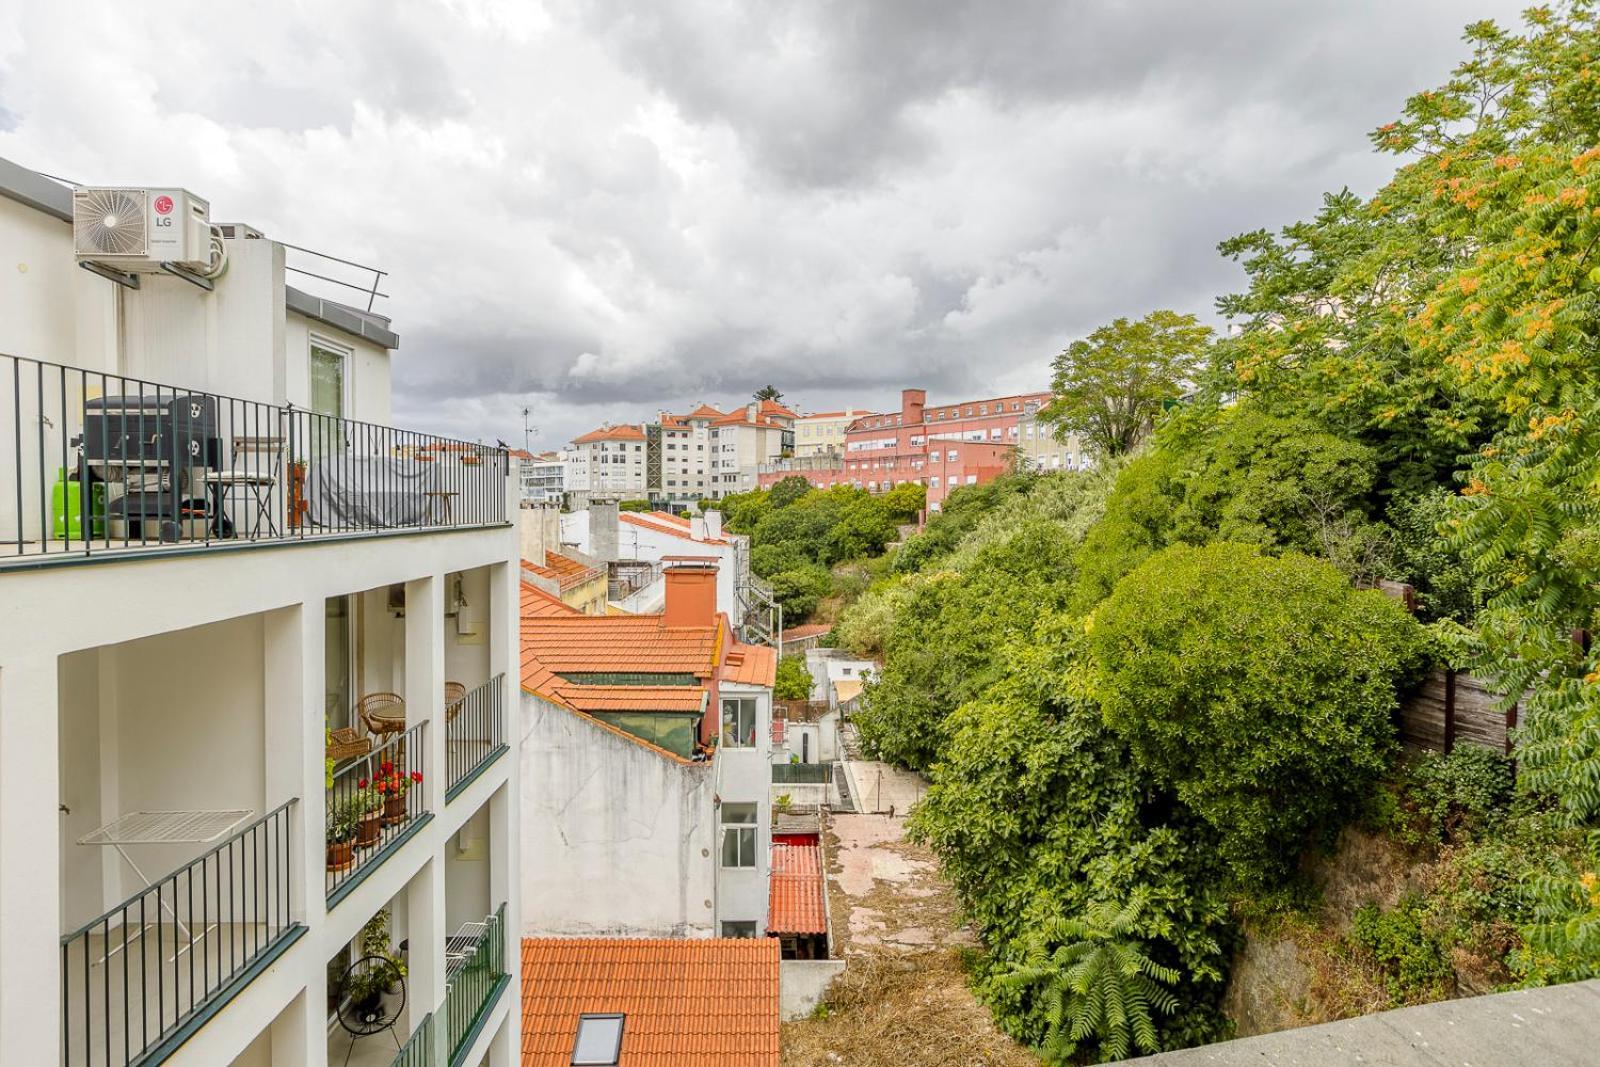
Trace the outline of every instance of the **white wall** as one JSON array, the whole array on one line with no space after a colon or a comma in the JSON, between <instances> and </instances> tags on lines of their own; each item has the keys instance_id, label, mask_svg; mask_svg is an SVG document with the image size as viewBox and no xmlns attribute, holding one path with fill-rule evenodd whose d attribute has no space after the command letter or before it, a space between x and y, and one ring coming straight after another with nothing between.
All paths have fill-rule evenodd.
<instances>
[{"instance_id":1,"label":"white wall","mask_svg":"<svg viewBox=\"0 0 1600 1067\"><path fill-rule=\"evenodd\" d=\"M0 287L0 352L26 358L100 370L116 370L114 360L117 285L79 268L72 255L72 231L69 223L0 196L0 276L6 280Z\"/></svg>"},{"instance_id":2,"label":"white wall","mask_svg":"<svg viewBox=\"0 0 1600 1067\"><path fill-rule=\"evenodd\" d=\"M490 883L490 836L489 813L486 806L475 813L445 845L446 901L446 930L453 933L465 923L482 921L499 903L491 900Z\"/></svg>"},{"instance_id":3,"label":"white wall","mask_svg":"<svg viewBox=\"0 0 1600 1067\"><path fill-rule=\"evenodd\" d=\"M685 535L664 532L627 522L618 521L618 559L657 562L667 555L690 555L715 556L719 560L717 578L717 610L737 618L735 593L738 561L736 544L732 543L717 543L695 540ZM590 515L586 510L561 516L561 538L564 543L576 544L583 553L591 553L594 547L590 533Z\"/></svg>"},{"instance_id":4,"label":"white wall","mask_svg":"<svg viewBox=\"0 0 1600 1067\"><path fill-rule=\"evenodd\" d=\"M522 820L522 930L525 936L712 936L716 929L714 874L717 844L713 798L716 787L710 764L680 764L590 721L524 692L521 697Z\"/></svg>"},{"instance_id":5,"label":"white wall","mask_svg":"<svg viewBox=\"0 0 1600 1067\"><path fill-rule=\"evenodd\" d=\"M310 394L310 347L314 338L324 347L345 353L345 417L371 423L388 424L391 417L390 393L391 369L388 351L370 342L309 319L295 312L287 312L284 333L284 370L287 400L301 407L308 406Z\"/></svg>"},{"instance_id":6,"label":"white wall","mask_svg":"<svg viewBox=\"0 0 1600 1067\"><path fill-rule=\"evenodd\" d=\"M784 1021L804 1018L810 1015L825 995L834 978L845 969L846 961L842 959L818 960L780 960L780 1018Z\"/></svg>"},{"instance_id":7,"label":"white wall","mask_svg":"<svg viewBox=\"0 0 1600 1067\"><path fill-rule=\"evenodd\" d=\"M768 908L767 895L770 864L771 820L771 690L723 683L720 697L754 697L757 702L756 745L746 748L719 746L714 759L718 794L724 803L733 802L757 803L758 817L756 856L757 866L751 869L731 869L718 866L718 893L717 908L719 921L755 921L758 936L764 934Z\"/></svg>"}]
</instances>

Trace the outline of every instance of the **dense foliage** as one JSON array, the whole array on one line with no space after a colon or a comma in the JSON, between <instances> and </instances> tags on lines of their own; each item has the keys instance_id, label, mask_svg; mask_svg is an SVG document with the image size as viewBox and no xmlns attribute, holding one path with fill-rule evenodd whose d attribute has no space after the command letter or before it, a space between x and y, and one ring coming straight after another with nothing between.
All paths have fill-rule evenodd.
<instances>
[{"instance_id":1,"label":"dense foliage","mask_svg":"<svg viewBox=\"0 0 1600 1067\"><path fill-rule=\"evenodd\" d=\"M812 614L835 589L833 566L860 558L878 556L897 535L899 525L915 521L924 504L924 487L907 483L880 495L844 485L822 490L811 488L803 477L791 476L766 489L730 496L719 502L728 530L750 536L752 570L770 583L776 600L784 607L786 625L797 624Z\"/></svg>"},{"instance_id":2,"label":"dense foliage","mask_svg":"<svg viewBox=\"0 0 1600 1067\"><path fill-rule=\"evenodd\" d=\"M777 699L788 700L805 700L809 698L812 685L812 679L803 656L792 655L781 657L777 663L774 695Z\"/></svg>"},{"instance_id":3,"label":"dense foliage","mask_svg":"<svg viewBox=\"0 0 1600 1067\"><path fill-rule=\"evenodd\" d=\"M1520 35L1484 22L1467 28L1469 57L1443 86L1413 97L1373 143L1400 158L1393 180L1369 200L1340 191L1310 220L1225 241L1248 286L1218 302L1237 330L1192 352L1193 392L1132 455L1088 474L1019 475L950 501L838 623L839 642L885 656L857 719L869 748L929 773L933 786L913 817L913 832L932 844L990 949L978 986L1004 1028L1060 1057L1093 1058L1140 1046L1145 1019L1163 1049L1214 1036L1234 902L1269 908L1295 894L1302 855L1363 810L1428 872L1413 898L1362 913L1344 942L1400 1003L1449 993L1463 967L1497 982L1528 984L1600 975L1600 657L1585 635L1600 623L1600 325L1600 29L1588 1L1531 11ZM1390 713L1426 653L1470 667L1522 708L1518 774L1490 752L1399 764ZM1173 1011L1106 1013L1110 988L1080 981L1092 931L1137 899L1140 907L1111 941L1172 974ZM1133 352L1122 320L1064 354L1061 372ZM1380 578L1410 582L1430 633L1379 593L1358 591ZM1096 388L1066 373L1059 413Z\"/></svg>"}]
</instances>

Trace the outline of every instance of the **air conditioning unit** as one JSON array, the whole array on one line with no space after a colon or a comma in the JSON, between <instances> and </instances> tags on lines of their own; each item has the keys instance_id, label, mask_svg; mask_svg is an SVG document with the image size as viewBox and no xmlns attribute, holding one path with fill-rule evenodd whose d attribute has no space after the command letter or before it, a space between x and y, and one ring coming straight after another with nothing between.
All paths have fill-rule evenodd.
<instances>
[{"instance_id":1,"label":"air conditioning unit","mask_svg":"<svg viewBox=\"0 0 1600 1067\"><path fill-rule=\"evenodd\" d=\"M76 258L129 272L160 271L164 262L195 269L206 269L214 261L208 202L180 189L80 187L73 192L74 249Z\"/></svg>"}]
</instances>

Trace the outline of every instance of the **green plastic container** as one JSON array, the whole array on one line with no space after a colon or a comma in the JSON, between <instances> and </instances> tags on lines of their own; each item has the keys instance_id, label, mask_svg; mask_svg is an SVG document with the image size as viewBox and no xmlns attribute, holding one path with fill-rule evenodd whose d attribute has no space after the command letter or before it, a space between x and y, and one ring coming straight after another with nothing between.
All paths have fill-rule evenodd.
<instances>
[{"instance_id":1,"label":"green plastic container","mask_svg":"<svg viewBox=\"0 0 1600 1067\"><path fill-rule=\"evenodd\" d=\"M83 483L77 480L69 480L67 468L59 468L57 481L52 490L52 510L54 537L58 540L82 540L84 511L82 497ZM92 482L89 509L93 537L104 536L105 485Z\"/></svg>"}]
</instances>

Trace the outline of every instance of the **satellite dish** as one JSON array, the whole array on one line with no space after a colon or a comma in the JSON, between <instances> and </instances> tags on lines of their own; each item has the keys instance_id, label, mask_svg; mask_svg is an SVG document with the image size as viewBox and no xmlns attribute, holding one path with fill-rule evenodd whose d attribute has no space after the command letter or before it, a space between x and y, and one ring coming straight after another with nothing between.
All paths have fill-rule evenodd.
<instances>
[{"instance_id":1,"label":"satellite dish","mask_svg":"<svg viewBox=\"0 0 1600 1067\"><path fill-rule=\"evenodd\" d=\"M346 1058L347 1065L356 1040L389 1030L399 1050L400 1042L394 1029L404 1010L407 996L403 972L396 962L384 956L373 955L361 958L347 968L340 983L341 999L337 1017L342 1028L353 1036Z\"/></svg>"}]
</instances>

